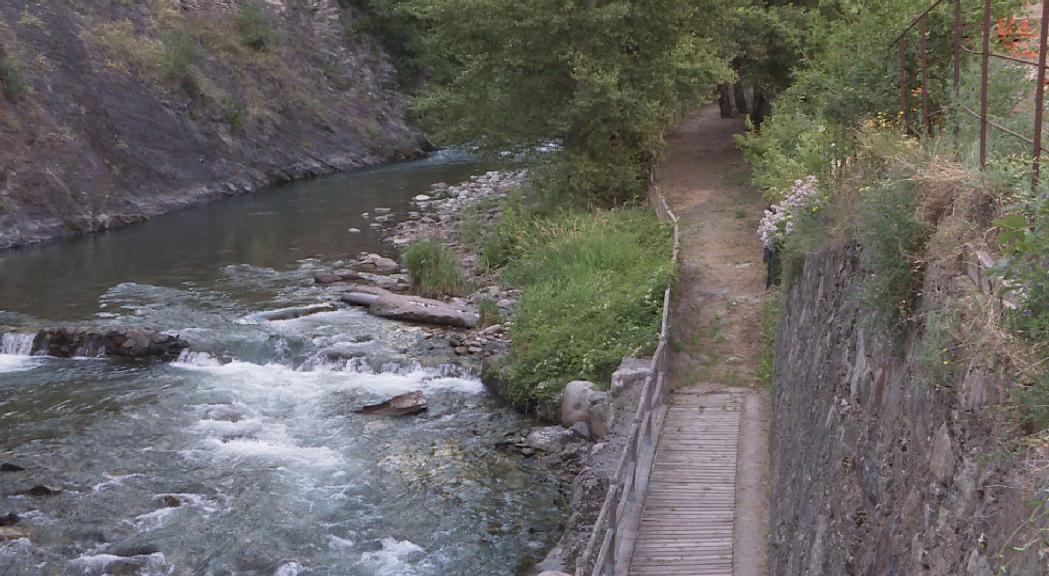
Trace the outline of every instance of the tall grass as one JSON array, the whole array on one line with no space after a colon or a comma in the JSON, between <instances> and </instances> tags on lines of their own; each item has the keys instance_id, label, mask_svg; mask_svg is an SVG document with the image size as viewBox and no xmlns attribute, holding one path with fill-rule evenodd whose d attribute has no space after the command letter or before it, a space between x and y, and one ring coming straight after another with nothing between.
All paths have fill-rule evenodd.
<instances>
[{"instance_id":1,"label":"tall grass","mask_svg":"<svg viewBox=\"0 0 1049 576\"><path fill-rule=\"evenodd\" d=\"M462 295L470 291L470 286L459 267L458 261L454 253L448 248L433 240L422 240L409 245L404 251L403 260L413 286L421 295L433 297Z\"/></svg>"}]
</instances>

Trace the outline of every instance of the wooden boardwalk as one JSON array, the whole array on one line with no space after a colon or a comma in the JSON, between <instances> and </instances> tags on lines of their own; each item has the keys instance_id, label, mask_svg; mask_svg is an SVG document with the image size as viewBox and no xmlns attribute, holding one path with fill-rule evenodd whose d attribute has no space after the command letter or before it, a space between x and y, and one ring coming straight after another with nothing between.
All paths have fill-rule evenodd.
<instances>
[{"instance_id":1,"label":"wooden boardwalk","mask_svg":"<svg viewBox=\"0 0 1049 576\"><path fill-rule=\"evenodd\" d=\"M733 576L733 549L737 459L742 399L739 394L724 392L705 393L693 390L682 390L672 395L657 447L648 490L643 505L629 575L634 576Z\"/></svg>"}]
</instances>

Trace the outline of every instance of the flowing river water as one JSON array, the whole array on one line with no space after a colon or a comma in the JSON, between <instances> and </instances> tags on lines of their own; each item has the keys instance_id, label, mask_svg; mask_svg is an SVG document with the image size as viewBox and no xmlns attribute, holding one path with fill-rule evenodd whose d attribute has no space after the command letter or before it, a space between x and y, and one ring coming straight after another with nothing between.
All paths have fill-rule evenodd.
<instances>
[{"instance_id":1,"label":"flowing river water","mask_svg":"<svg viewBox=\"0 0 1049 576\"><path fill-rule=\"evenodd\" d=\"M0 575L46 575L515 575L556 540L564 509L554 474L520 457L495 450L496 441L528 424L487 394L476 376L452 364L445 346L428 344L426 329L377 319L357 309L341 309L291 320L266 321L266 311L316 303L332 295L311 282L313 270L362 250L381 251L380 236L360 214L381 207L406 212L410 198L439 181L455 183L482 168L453 154L287 185L175 213L124 229L0 253L0 324L28 329L46 326L149 326L182 334L194 350L172 364L30 357L15 337L4 338L0 360L0 460L26 468L24 472L0 472L0 516L15 512L27 537L0 543ZM423 389L431 407L423 416L399 419L358 416L352 409L399 393ZM37 484L62 490L49 498L16 494Z\"/></svg>"}]
</instances>

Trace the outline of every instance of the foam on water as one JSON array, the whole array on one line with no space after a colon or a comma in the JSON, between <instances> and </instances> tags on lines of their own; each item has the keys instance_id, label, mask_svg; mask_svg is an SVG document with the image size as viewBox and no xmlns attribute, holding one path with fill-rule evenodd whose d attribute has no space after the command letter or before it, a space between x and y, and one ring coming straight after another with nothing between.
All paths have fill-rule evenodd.
<instances>
[{"instance_id":1,"label":"foam on water","mask_svg":"<svg viewBox=\"0 0 1049 576\"><path fill-rule=\"evenodd\" d=\"M27 356L17 356L0 354L0 373L5 373L18 372L30 370L39 365L43 361L39 358Z\"/></svg>"},{"instance_id":2,"label":"foam on water","mask_svg":"<svg viewBox=\"0 0 1049 576\"><path fill-rule=\"evenodd\" d=\"M407 540L397 540L393 538L385 538L381 540L382 550L362 553L361 562L377 576L405 576L416 573L413 566L425 557L425 550L419 546Z\"/></svg>"}]
</instances>

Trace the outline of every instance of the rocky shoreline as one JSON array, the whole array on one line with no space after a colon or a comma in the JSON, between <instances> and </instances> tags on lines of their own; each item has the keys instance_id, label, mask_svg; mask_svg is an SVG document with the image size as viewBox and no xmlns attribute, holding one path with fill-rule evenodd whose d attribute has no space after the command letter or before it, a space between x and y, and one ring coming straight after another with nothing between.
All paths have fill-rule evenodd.
<instances>
[{"instance_id":1,"label":"rocky shoreline","mask_svg":"<svg viewBox=\"0 0 1049 576\"><path fill-rule=\"evenodd\" d=\"M575 562L587 544L609 486L617 468L633 420L629 416L636 409L641 389L650 372L650 363L644 359L624 358L606 393L593 383L582 381L568 383L562 396L539 408L539 422L529 430L507 435L497 447L518 453L524 458L534 458L559 473L562 491L570 505L562 538L537 567L544 576L554 576L575 571ZM451 306L475 314L484 299L495 302L502 314L510 314L521 292L500 284L498 275L486 270L472 247L459 239L459 231L469 212L472 225L487 228L499 220L502 200L523 183L528 173L524 170L508 172L489 172L452 187L441 182L431 186L430 192L414 197L413 206L400 222L393 223L398 215L386 210L376 210L371 226L385 231L384 241L397 249L421 240L435 240L453 251L476 290L464 298L448 298L433 305ZM315 280L322 284L354 282L342 300L360 305L370 300L349 296L356 290L374 294L410 293L409 279L396 262L374 254L361 254L355 262L339 263L348 267L317 273ZM434 322L451 326L446 329L447 341L455 354L481 367L508 349L512 333L512 322L471 326L453 322ZM381 269L386 275L379 288L358 283L369 278L367 269Z\"/></svg>"}]
</instances>

